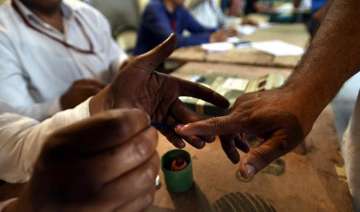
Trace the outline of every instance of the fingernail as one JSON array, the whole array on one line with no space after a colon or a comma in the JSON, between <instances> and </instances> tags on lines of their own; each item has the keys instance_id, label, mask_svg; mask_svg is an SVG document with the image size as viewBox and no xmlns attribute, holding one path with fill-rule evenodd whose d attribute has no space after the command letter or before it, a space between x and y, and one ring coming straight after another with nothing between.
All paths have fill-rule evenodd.
<instances>
[{"instance_id":1,"label":"fingernail","mask_svg":"<svg viewBox=\"0 0 360 212\"><path fill-rule=\"evenodd\" d=\"M175 129L176 131L179 130L180 130L186 126L184 125L180 125L182 124L178 125L177 125Z\"/></svg>"},{"instance_id":2,"label":"fingernail","mask_svg":"<svg viewBox=\"0 0 360 212\"><path fill-rule=\"evenodd\" d=\"M256 170L254 166L247 164L246 166L245 164L245 168L246 174L247 176L245 177L250 178L254 177Z\"/></svg>"}]
</instances>

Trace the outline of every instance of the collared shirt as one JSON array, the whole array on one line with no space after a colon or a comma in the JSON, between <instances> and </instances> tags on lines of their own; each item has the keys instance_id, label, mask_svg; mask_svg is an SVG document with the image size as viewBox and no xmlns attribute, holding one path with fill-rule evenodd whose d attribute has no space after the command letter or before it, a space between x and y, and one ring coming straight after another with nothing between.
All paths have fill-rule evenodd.
<instances>
[{"instance_id":1,"label":"collared shirt","mask_svg":"<svg viewBox=\"0 0 360 212\"><path fill-rule=\"evenodd\" d=\"M190 7L191 13L196 19L199 23L206 27L211 28L218 28L224 25L225 21L225 16L221 10L221 8L217 6L215 1L213 0L203 0L202 2L198 4L191 8Z\"/></svg>"},{"instance_id":2,"label":"collared shirt","mask_svg":"<svg viewBox=\"0 0 360 212\"><path fill-rule=\"evenodd\" d=\"M15 114L7 113L0 114L0 179L9 183L16 183L25 182L29 180L33 171L33 167L48 136L55 131L71 124L89 117L89 99L76 107L76 108L60 112L48 119L41 122L31 118Z\"/></svg>"},{"instance_id":3,"label":"collared shirt","mask_svg":"<svg viewBox=\"0 0 360 212\"><path fill-rule=\"evenodd\" d=\"M90 78L99 80L104 83L109 82L121 64L128 56L119 48L112 38L109 23L102 14L87 4L76 1L65 0L62 4L63 22L65 30L64 34L43 21L28 9L18 0L13 0L19 11L12 6L12 2L9 0L0 7L0 112L4 112L4 108L13 108L13 112L40 120L47 118L60 110L59 99L75 80ZM90 51L92 46L95 54L87 54L77 50Z\"/></svg>"},{"instance_id":4,"label":"collared shirt","mask_svg":"<svg viewBox=\"0 0 360 212\"><path fill-rule=\"evenodd\" d=\"M198 23L189 12L182 6L177 7L174 12L168 12L162 0L151 0L144 12L138 33L138 38L134 54L137 55L147 52L166 39L171 33L175 33L177 38L177 47L182 47L202 44L203 43L208 43L211 33L215 32L218 29L207 28ZM192 35L186 36L182 35L185 30L189 31Z\"/></svg>"}]
</instances>

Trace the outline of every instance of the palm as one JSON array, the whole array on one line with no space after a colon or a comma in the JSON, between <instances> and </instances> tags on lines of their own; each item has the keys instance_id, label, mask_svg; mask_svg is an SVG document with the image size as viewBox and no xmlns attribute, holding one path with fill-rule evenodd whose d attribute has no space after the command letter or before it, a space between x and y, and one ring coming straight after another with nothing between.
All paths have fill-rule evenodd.
<instances>
[{"instance_id":1,"label":"palm","mask_svg":"<svg viewBox=\"0 0 360 212\"><path fill-rule=\"evenodd\" d=\"M214 140L212 136L203 138L195 136L182 138L177 135L174 130L175 126L179 124L184 124L200 120L201 117L188 109L179 99L180 96L189 96L202 99L221 107L228 107L227 99L203 86L164 74L153 71L174 51L176 39L172 35L167 41L148 53L132 59L120 72L116 79L110 87L112 95L114 98L113 107L120 108L128 107L141 109L147 112L151 118L152 124L159 130L177 147L184 147L183 138L194 146L200 148L204 146L205 142L210 142Z\"/></svg>"}]
</instances>

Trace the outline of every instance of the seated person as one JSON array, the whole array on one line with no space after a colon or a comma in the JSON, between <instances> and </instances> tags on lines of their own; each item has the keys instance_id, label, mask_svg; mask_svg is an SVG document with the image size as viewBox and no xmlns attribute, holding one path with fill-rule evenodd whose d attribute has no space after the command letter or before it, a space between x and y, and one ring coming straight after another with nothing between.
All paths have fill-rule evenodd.
<instances>
[{"instance_id":1,"label":"seated person","mask_svg":"<svg viewBox=\"0 0 360 212\"><path fill-rule=\"evenodd\" d=\"M14 108L13 112L39 120L43 120L61 110L71 108L95 94L104 87L106 83L110 82L122 63L126 60L127 56L112 39L109 25L106 19L95 9L80 1L62 0L45 1L41 0L9 0L0 6L0 108L6 104Z\"/></svg>"},{"instance_id":2,"label":"seated person","mask_svg":"<svg viewBox=\"0 0 360 212\"><path fill-rule=\"evenodd\" d=\"M184 7L184 0L151 0L144 12L138 33L137 43L134 52L135 56L148 51L166 39L173 31L177 37L177 47L183 47L197 45L205 43L225 41L228 36L233 35L233 32L228 32L224 30L219 30L216 28L207 28L198 23L189 12ZM189 36L184 36L183 34L185 30L191 33Z\"/></svg>"},{"instance_id":3,"label":"seated person","mask_svg":"<svg viewBox=\"0 0 360 212\"><path fill-rule=\"evenodd\" d=\"M238 1L231 1L229 6L228 13L230 15L225 15L222 10L217 4L215 0L193 0L187 5L196 20L204 26L208 27L217 28L223 27L228 28L229 31L234 31L233 27L235 23L237 24L239 23L234 18L229 16L235 16L239 18L240 13L242 4L242 0L240 0L240 4ZM249 25L258 26L257 22L251 19L245 17L241 20L240 24L245 25Z\"/></svg>"},{"instance_id":4,"label":"seated person","mask_svg":"<svg viewBox=\"0 0 360 212\"><path fill-rule=\"evenodd\" d=\"M6 211L32 211L92 211L96 209L100 211L141 211L152 202L154 191L154 182L160 164L156 151L156 131L149 125L151 124L161 131L176 147L185 147L182 139L173 133L177 124L200 120L200 116L190 111L186 107L177 97L182 96L191 96L205 100L222 107L228 106L228 102L224 98L205 87L194 83L152 71L171 54L175 46L176 41L174 35L163 44L151 52L129 61L111 84L89 100L82 103L73 109L60 112L45 121L41 122L18 115L4 114L0 115L0 156L0 179L17 179L24 182L31 178L23 193L18 200L11 200L5 203ZM196 147L200 148L204 146L206 142L212 142L214 138L184 137L186 141ZM170 119L179 121L174 123Z\"/></svg>"}]
</instances>

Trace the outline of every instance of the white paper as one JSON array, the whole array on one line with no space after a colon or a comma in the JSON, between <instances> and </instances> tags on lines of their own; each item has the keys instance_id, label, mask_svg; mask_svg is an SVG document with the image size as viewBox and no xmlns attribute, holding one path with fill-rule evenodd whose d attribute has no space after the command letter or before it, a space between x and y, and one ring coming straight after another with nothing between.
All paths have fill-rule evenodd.
<instances>
[{"instance_id":1,"label":"white paper","mask_svg":"<svg viewBox=\"0 0 360 212\"><path fill-rule=\"evenodd\" d=\"M234 36L235 37L229 37L227 40L228 43L232 43L233 44L238 43L242 40L238 37Z\"/></svg>"},{"instance_id":2,"label":"white paper","mask_svg":"<svg viewBox=\"0 0 360 212\"><path fill-rule=\"evenodd\" d=\"M271 54L275 56L299 56L304 54L304 49L295 45L287 43L282 41L276 40L273 41L257 42L252 43L252 47L261 51L263 51Z\"/></svg>"},{"instance_id":3,"label":"white paper","mask_svg":"<svg viewBox=\"0 0 360 212\"><path fill-rule=\"evenodd\" d=\"M221 52L228 51L234 48L234 45L232 43L224 42L219 42L217 43L213 43L205 44L201 45L201 48L207 51L212 52Z\"/></svg>"},{"instance_id":4,"label":"white paper","mask_svg":"<svg viewBox=\"0 0 360 212\"><path fill-rule=\"evenodd\" d=\"M250 35L256 32L257 28L256 26L248 25L239 25L241 26L237 26L236 29L239 34L244 35Z\"/></svg>"},{"instance_id":5,"label":"white paper","mask_svg":"<svg viewBox=\"0 0 360 212\"><path fill-rule=\"evenodd\" d=\"M267 29L272 27L272 25L270 23L266 22L261 22L263 23L259 23L258 28L261 29Z\"/></svg>"},{"instance_id":6,"label":"white paper","mask_svg":"<svg viewBox=\"0 0 360 212\"><path fill-rule=\"evenodd\" d=\"M249 80L236 78L230 78L226 80L222 86L223 88L231 90L237 90L244 91L246 88L249 82Z\"/></svg>"}]
</instances>

